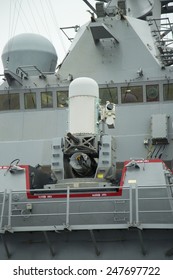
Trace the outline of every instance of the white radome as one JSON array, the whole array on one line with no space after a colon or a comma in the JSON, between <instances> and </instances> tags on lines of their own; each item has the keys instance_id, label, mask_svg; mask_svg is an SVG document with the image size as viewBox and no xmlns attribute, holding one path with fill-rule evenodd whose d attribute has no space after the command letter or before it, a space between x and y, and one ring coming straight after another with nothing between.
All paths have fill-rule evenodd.
<instances>
[{"instance_id":1,"label":"white radome","mask_svg":"<svg viewBox=\"0 0 173 280\"><path fill-rule=\"evenodd\" d=\"M71 82L70 86L69 87L69 132L73 134L97 134L97 124L96 126L98 115L98 107L99 91L98 84L93 79L85 77L80 77Z\"/></svg>"}]
</instances>

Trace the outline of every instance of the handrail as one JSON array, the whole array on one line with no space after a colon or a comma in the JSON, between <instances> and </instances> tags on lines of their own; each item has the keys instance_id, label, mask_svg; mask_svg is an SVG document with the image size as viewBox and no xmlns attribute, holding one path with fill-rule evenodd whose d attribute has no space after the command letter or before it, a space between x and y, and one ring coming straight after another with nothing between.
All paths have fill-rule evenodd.
<instances>
[{"instance_id":1,"label":"handrail","mask_svg":"<svg viewBox=\"0 0 173 280\"><path fill-rule=\"evenodd\" d=\"M121 228L136 227L149 228L158 227L163 224L163 227L173 228L173 198L170 194L169 191L165 193L158 190L169 190L170 185L150 186L139 186L137 185L133 186L123 186L123 192L126 192L125 197L121 196L109 197L95 197L78 199L69 197L73 188L67 186L66 191L67 197L62 199L51 198L41 199L28 199L27 197L26 190L19 191L15 190L0 192L3 198L0 209L0 232L5 232L5 230L16 231L24 231L45 230L45 227L47 230L80 229L92 229L96 228L100 229L113 228ZM168 214L172 214L172 221L171 218L162 223L151 222L150 217L151 213L158 215L160 213L164 215ZM158 209L152 208L152 200L158 203L160 201L169 201L168 208L164 207L161 202ZM142 202L146 205L145 200L151 201L151 203L147 204L149 208L141 208ZM145 219L141 221L141 214L145 215ZM141 195L141 190L145 190L144 189L148 191ZM153 189L157 191L153 198ZM151 198L149 190L152 190L152 196ZM44 194L48 190L42 190ZM45 219L46 223L41 221ZM110 187L104 187L106 188L110 189ZM90 219L91 216L94 220ZM148 221L146 217L149 217Z\"/></svg>"},{"instance_id":2,"label":"handrail","mask_svg":"<svg viewBox=\"0 0 173 280\"><path fill-rule=\"evenodd\" d=\"M70 188L68 185L67 190L67 194L66 209L66 226L68 229L69 225L69 218L70 204Z\"/></svg>"},{"instance_id":3,"label":"handrail","mask_svg":"<svg viewBox=\"0 0 173 280\"><path fill-rule=\"evenodd\" d=\"M12 209L12 190L10 190L9 195L9 201L8 216L8 229L12 228L11 227L11 223Z\"/></svg>"},{"instance_id":4,"label":"handrail","mask_svg":"<svg viewBox=\"0 0 173 280\"><path fill-rule=\"evenodd\" d=\"M0 224L0 232L3 228L3 220L4 214L5 204L6 194L6 190L4 190L3 197L2 205L1 209Z\"/></svg>"},{"instance_id":5,"label":"handrail","mask_svg":"<svg viewBox=\"0 0 173 280\"><path fill-rule=\"evenodd\" d=\"M70 197L70 194L73 189L69 185L66 189L67 198L61 199L50 198L42 199L28 199L26 194L26 190L12 190L7 193L8 199L7 197L6 201L8 201L7 207L5 207L5 199L3 204L6 211L5 215L7 218L7 225L4 225L5 230L14 231L26 231L41 230L46 227L51 229L55 228L55 230L62 229L70 229L70 227L80 228L84 228L86 224L82 224L83 217L85 216L88 222L86 227L92 228L97 227L97 224L90 223L90 216L93 215L99 219L100 223L97 228L110 228L114 227L121 228L121 223L123 228L127 228L132 221L130 206L132 209L132 205L130 202L130 197L123 198L119 197L99 197L99 200L97 197L85 198L79 199ZM96 208L88 206L90 202L94 205L99 202L100 206L103 202L103 207L100 207L100 210L97 211L97 206ZM104 219L102 224L101 218L104 214L105 217L111 217L110 219L111 223L104 224ZM127 223L125 220L121 219L116 220L115 218L125 215L127 216ZM79 224L74 223L73 216L74 218L78 215L80 220ZM128 205L125 212L122 208L125 202ZM1 211L1 221L4 215L4 211ZM108 209L104 209L104 204L109 205ZM45 223L40 222L43 218L47 219ZM87 205L83 210L81 210L81 205ZM105 190L108 189L110 190L110 186L104 188ZM82 188L85 189L96 189L92 187L88 188ZM42 190L43 194L46 193L47 190ZM18 200L14 200L12 199L17 196ZM21 201L19 197L23 197ZM43 209L48 208L48 211ZM78 205L76 209L76 202ZM32 209L28 210L30 206ZM113 210L111 209L113 204ZM43 208L42 205L46 206ZM124 189L129 189L125 187ZM32 219L30 223L28 222ZM23 222L20 221L23 219ZM78 207L80 210L78 211Z\"/></svg>"},{"instance_id":6,"label":"handrail","mask_svg":"<svg viewBox=\"0 0 173 280\"><path fill-rule=\"evenodd\" d=\"M140 186L136 185L135 191L136 211L136 225L141 228L149 228L149 224L150 226L150 228L158 228L159 226L164 228L166 224L167 228L173 228L173 197L167 192L168 195L167 196L163 196L163 194L160 196L158 196L158 192L154 197L140 197L140 191L143 190L162 190L160 189L168 190L168 187L173 187L173 185L169 185L151 186L143 186L145 185ZM147 223L142 221L139 216L141 213L149 216L151 214L158 214L162 213L163 214L172 214L172 222L170 223L169 224L166 219L165 222L160 222L154 223L156 224L150 222ZM158 209L153 209L151 208L146 210L144 209L140 209L141 203L143 201L147 201L145 200L152 201L160 201L158 200L165 201L169 201L169 204L166 206L170 209L166 209L162 206L162 202L161 205L162 208ZM172 205L171 207L171 203L172 201Z\"/></svg>"}]
</instances>

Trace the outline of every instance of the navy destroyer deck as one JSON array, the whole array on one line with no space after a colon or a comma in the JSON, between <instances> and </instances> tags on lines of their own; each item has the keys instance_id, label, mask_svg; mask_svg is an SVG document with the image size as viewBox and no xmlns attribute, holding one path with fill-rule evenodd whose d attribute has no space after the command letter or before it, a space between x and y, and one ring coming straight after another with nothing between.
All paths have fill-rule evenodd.
<instances>
[{"instance_id":1,"label":"navy destroyer deck","mask_svg":"<svg viewBox=\"0 0 173 280\"><path fill-rule=\"evenodd\" d=\"M90 21L81 27L76 26L76 35L63 62L56 68L58 58L54 47L49 40L38 34L19 34L10 39L5 46L2 55L4 69L3 82L0 88L0 259L25 260L64 260L91 259L104 260L150 260L173 260L173 104L173 40L172 35L173 25L168 17L162 15L173 12L173 1L155 0L125 0L121 1L113 0L97 1L95 8L87 1L83 0L89 7L91 16Z\"/></svg>"}]
</instances>

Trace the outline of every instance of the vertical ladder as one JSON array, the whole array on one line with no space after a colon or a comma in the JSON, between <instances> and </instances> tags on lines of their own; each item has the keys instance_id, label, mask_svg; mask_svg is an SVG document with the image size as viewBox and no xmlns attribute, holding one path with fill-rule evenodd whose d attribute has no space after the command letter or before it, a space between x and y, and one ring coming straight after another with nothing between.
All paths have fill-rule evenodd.
<instances>
[{"instance_id":1,"label":"vertical ladder","mask_svg":"<svg viewBox=\"0 0 173 280\"><path fill-rule=\"evenodd\" d=\"M64 162L62 148L62 138L58 137L60 138L53 139L52 146L52 153L51 168L55 175L58 180L64 179Z\"/></svg>"}]
</instances>

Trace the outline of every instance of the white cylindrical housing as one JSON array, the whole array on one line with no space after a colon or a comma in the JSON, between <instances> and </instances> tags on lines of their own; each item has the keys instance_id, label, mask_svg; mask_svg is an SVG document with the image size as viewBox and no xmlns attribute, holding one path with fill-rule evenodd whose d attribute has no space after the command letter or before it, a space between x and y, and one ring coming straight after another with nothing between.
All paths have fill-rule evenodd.
<instances>
[{"instance_id":1,"label":"white cylindrical housing","mask_svg":"<svg viewBox=\"0 0 173 280\"><path fill-rule=\"evenodd\" d=\"M73 134L97 134L98 107L99 91L98 84L93 79L84 77L81 77L76 79L72 81L69 87L69 132Z\"/></svg>"}]
</instances>

